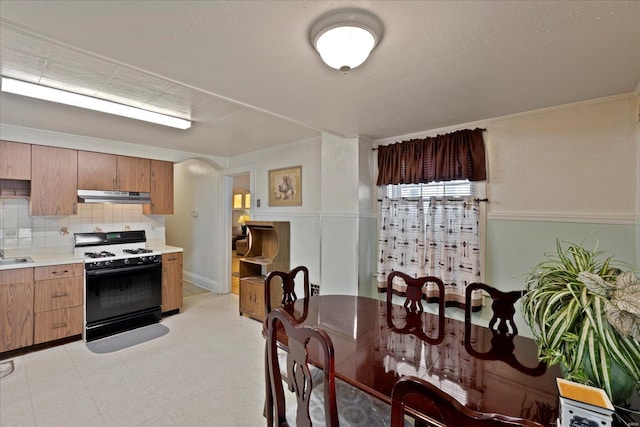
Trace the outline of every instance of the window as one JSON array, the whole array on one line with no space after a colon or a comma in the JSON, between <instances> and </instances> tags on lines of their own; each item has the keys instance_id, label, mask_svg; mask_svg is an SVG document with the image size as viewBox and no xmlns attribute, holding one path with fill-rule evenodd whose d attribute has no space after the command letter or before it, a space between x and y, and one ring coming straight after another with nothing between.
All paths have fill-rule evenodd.
<instances>
[{"instance_id":1,"label":"window","mask_svg":"<svg viewBox=\"0 0 640 427\"><path fill-rule=\"evenodd\" d=\"M429 197L455 197L479 195L480 191L479 186L484 184L474 183L467 180L455 180L457 181L435 182L424 184L403 184L395 185L391 184L386 186L386 196L390 198L406 197L406 198Z\"/></svg>"}]
</instances>

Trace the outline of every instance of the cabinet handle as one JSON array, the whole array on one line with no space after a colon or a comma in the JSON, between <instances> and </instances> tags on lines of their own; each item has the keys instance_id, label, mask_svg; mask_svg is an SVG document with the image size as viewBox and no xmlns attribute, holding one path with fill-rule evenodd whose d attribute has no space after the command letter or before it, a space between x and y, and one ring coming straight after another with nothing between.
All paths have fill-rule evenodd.
<instances>
[{"instance_id":1,"label":"cabinet handle","mask_svg":"<svg viewBox=\"0 0 640 427\"><path fill-rule=\"evenodd\" d=\"M65 297L69 295L65 292L61 293L57 293L52 295L52 298L56 298Z\"/></svg>"},{"instance_id":2,"label":"cabinet handle","mask_svg":"<svg viewBox=\"0 0 640 427\"><path fill-rule=\"evenodd\" d=\"M178 260L177 256L176 258L167 258L167 261L176 261Z\"/></svg>"},{"instance_id":3,"label":"cabinet handle","mask_svg":"<svg viewBox=\"0 0 640 427\"><path fill-rule=\"evenodd\" d=\"M67 323L65 322L60 322L62 323L58 323L52 324L52 329L56 329L63 328L67 327Z\"/></svg>"},{"instance_id":4,"label":"cabinet handle","mask_svg":"<svg viewBox=\"0 0 640 427\"><path fill-rule=\"evenodd\" d=\"M113 181L112 188L115 190L117 190L117 181L115 178Z\"/></svg>"},{"instance_id":5,"label":"cabinet handle","mask_svg":"<svg viewBox=\"0 0 640 427\"><path fill-rule=\"evenodd\" d=\"M68 273L68 270L64 270L60 272L56 271L53 271L52 274L55 275L64 274Z\"/></svg>"},{"instance_id":6,"label":"cabinet handle","mask_svg":"<svg viewBox=\"0 0 640 427\"><path fill-rule=\"evenodd\" d=\"M72 208L73 215L76 215L77 213L77 203L74 202Z\"/></svg>"}]
</instances>

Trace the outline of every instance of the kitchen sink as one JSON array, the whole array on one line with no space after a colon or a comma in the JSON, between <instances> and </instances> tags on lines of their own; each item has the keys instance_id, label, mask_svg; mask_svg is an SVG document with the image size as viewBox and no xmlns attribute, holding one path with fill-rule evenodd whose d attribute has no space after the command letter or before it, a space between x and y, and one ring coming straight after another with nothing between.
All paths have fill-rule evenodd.
<instances>
[{"instance_id":1,"label":"kitchen sink","mask_svg":"<svg viewBox=\"0 0 640 427\"><path fill-rule=\"evenodd\" d=\"M29 257L16 257L14 258L0 258L0 266L14 265L15 264L30 263L34 261Z\"/></svg>"}]
</instances>

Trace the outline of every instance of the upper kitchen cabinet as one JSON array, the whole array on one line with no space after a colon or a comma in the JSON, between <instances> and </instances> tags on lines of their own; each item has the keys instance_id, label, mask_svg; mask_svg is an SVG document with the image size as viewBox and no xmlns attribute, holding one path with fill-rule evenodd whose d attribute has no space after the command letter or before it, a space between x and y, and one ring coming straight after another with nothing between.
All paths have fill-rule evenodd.
<instances>
[{"instance_id":1,"label":"upper kitchen cabinet","mask_svg":"<svg viewBox=\"0 0 640 427\"><path fill-rule=\"evenodd\" d=\"M143 213L146 215L154 215L173 214L174 185L173 176L173 163L171 162L156 160L151 160L151 190L150 195L152 203L143 206Z\"/></svg>"},{"instance_id":2,"label":"upper kitchen cabinet","mask_svg":"<svg viewBox=\"0 0 640 427\"><path fill-rule=\"evenodd\" d=\"M0 141L0 179L21 180L31 180L31 145L6 141Z\"/></svg>"},{"instance_id":3,"label":"upper kitchen cabinet","mask_svg":"<svg viewBox=\"0 0 640 427\"><path fill-rule=\"evenodd\" d=\"M117 160L115 155L83 151L78 151L78 188L82 190L117 190Z\"/></svg>"},{"instance_id":4,"label":"upper kitchen cabinet","mask_svg":"<svg viewBox=\"0 0 640 427\"><path fill-rule=\"evenodd\" d=\"M112 190L138 192L150 192L150 179L151 167L149 159L121 156L101 153L78 151L78 188L82 190Z\"/></svg>"},{"instance_id":5,"label":"upper kitchen cabinet","mask_svg":"<svg viewBox=\"0 0 640 427\"><path fill-rule=\"evenodd\" d=\"M76 150L34 145L31 148L31 168L32 172L30 212L32 216L66 216L76 214L77 204L77 185L78 175L77 171L78 157Z\"/></svg>"},{"instance_id":6,"label":"upper kitchen cabinet","mask_svg":"<svg viewBox=\"0 0 640 427\"><path fill-rule=\"evenodd\" d=\"M147 159L122 156L117 156L117 165L118 191L149 192L150 190L151 161Z\"/></svg>"}]
</instances>

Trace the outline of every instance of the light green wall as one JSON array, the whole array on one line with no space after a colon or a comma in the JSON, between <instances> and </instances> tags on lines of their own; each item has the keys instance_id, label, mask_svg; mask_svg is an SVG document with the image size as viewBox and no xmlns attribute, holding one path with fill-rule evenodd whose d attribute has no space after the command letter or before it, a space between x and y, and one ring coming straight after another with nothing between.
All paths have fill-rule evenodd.
<instances>
[{"instance_id":1,"label":"light green wall","mask_svg":"<svg viewBox=\"0 0 640 427\"><path fill-rule=\"evenodd\" d=\"M545 260L545 253L555 253L555 242L557 237L561 242L584 243L585 247L593 249L597 242L599 250L604 250L616 260L626 262L639 267L640 254L636 245L637 225L615 224L598 224L510 220L488 220L487 225L487 236L486 281L501 290L523 289L526 274L538 263Z\"/></svg>"}]
</instances>

